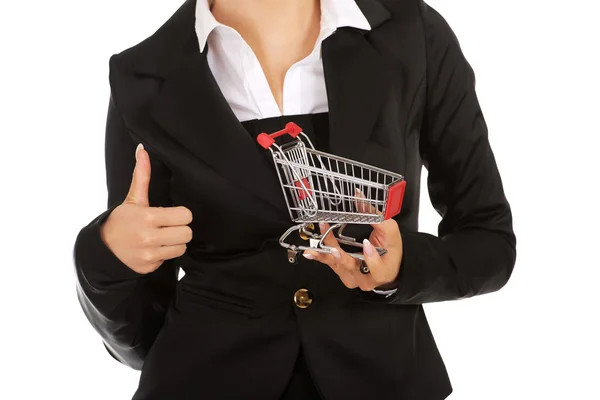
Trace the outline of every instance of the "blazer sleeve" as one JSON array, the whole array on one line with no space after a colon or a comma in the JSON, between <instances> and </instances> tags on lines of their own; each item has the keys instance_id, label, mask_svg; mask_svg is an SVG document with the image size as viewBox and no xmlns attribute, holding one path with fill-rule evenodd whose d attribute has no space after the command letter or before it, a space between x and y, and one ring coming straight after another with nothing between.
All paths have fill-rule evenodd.
<instances>
[{"instance_id":1,"label":"blazer sleeve","mask_svg":"<svg viewBox=\"0 0 600 400\"><path fill-rule=\"evenodd\" d=\"M505 196L501 179L488 138L488 132L476 94L474 73L462 52L456 36L440 14L420 0L421 15L425 32L427 67L426 109L420 140L420 151L423 162L428 171L428 191L433 206L442 217L436 236L420 232L402 232L404 255L398 279L398 291L389 301L398 304L416 304L459 299L495 291L503 287L511 276L516 259L516 238L513 231L511 209Z\"/></svg>"},{"instance_id":2,"label":"blazer sleeve","mask_svg":"<svg viewBox=\"0 0 600 400\"><path fill-rule=\"evenodd\" d=\"M179 269L172 260L168 260L151 274L139 274L128 267L107 247L100 235L100 228L111 212L123 202L128 192L135 164L135 149L137 145L130 135L111 95L109 103L105 139L105 161L108 196L108 209L95 218L78 232L73 251L74 263L77 280L76 287L79 302L88 320L101 337L109 353L120 362L135 369L141 369L145 357L161 328L170 302L173 298ZM149 189L149 202L151 206L170 206L169 185L169 170L151 155L151 179Z\"/></svg>"}]
</instances>

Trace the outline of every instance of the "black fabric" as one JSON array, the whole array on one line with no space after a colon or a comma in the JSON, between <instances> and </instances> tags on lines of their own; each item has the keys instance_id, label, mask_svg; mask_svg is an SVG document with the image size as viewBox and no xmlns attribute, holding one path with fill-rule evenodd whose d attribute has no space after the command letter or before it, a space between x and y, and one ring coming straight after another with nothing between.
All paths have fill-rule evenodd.
<instances>
[{"instance_id":1,"label":"black fabric","mask_svg":"<svg viewBox=\"0 0 600 400\"><path fill-rule=\"evenodd\" d=\"M250 136L254 139L261 133L272 133L283 129L288 122L293 122L300 126L317 150L327 151L328 147L329 133L329 120L327 111L322 113L289 115L250 120L242 122L242 124ZM312 399L317 400L321 399L317 389L311 377L302 348L300 348L296 362L289 382L280 400L305 400ZM278 138L276 142L281 145L294 140L287 135L283 137ZM294 237L290 242L298 244L305 244L298 237ZM265 155L270 158L273 157L269 151L265 151Z\"/></svg>"},{"instance_id":2,"label":"black fabric","mask_svg":"<svg viewBox=\"0 0 600 400\"><path fill-rule=\"evenodd\" d=\"M516 258L516 240L512 225L512 215L489 142L487 128L476 96L474 74L447 22L423 1L357 0L373 29L340 28L323 42L322 53L328 101L328 152L405 175L407 185L401 212L395 218L403 238L404 257L395 295L388 297L346 288L329 267L299 256L297 265L291 265L277 239L292 224L272 161L230 109L205 60L208 47L201 54L194 30L195 0L188 0L153 36L109 59L111 93L106 133L107 208L79 231L73 250L79 300L86 315L113 356L124 364L142 371L134 400L191 399L279 400L293 377L300 346L314 384L324 400L394 398L406 400L442 400L453 390L423 309L423 303L461 299L500 290L510 278ZM193 212L193 237L184 256L165 262L157 271L143 276L132 271L105 246L99 233L102 223L127 195L134 164L134 149L140 141L148 151L153 164L149 196L150 206L184 205ZM437 236L418 231L421 170L425 166L429 170L427 189L432 202L442 218ZM314 302L302 310L292 303L295 291L307 288ZM360 240L371 232L368 225L354 225L346 233ZM181 268L186 276L177 281Z\"/></svg>"},{"instance_id":3,"label":"black fabric","mask_svg":"<svg viewBox=\"0 0 600 400\"><path fill-rule=\"evenodd\" d=\"M309 369L304 356L301 348L294 368L292 376L280 400L320 400L321 397L311 378Z\"/></svg>"}]
</instances>

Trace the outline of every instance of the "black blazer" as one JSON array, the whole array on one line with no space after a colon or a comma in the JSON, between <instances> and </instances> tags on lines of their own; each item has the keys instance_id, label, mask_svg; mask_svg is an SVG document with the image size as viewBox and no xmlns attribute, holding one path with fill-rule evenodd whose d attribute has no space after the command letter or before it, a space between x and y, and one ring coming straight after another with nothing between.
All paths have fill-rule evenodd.
<instances>
[{"instance_id":1,"label":"black blazer","mask_svg":"<svg viewBox=\"0 0 600 400\"><path fill-rule=\"evenodd\" d=\"M372 31L343 27L323 42L322 51L329 105L330 152L403 174L407 184L402 211L396 218L403 236L404 256L397 293L391 298L346 288L328 266L299 257L299 264L292 266L276 240L292 224L273 165L238 121L222 95L208 67L205 51L200 53L194 29L195 0L188 0L153 36L110 58L111 95L106 133L106 160L108 208L79 232L74 250L79 300L86 315L115 359L142 372L135 399L278 399L288 380L301 344L314 379L324 399L444 399L453 390L423 311L422 303L459 299L499 290L511 276L516 254L511 212L488 139L488 133L476 95L474 75L450 27L440 15L421 0L356 0L372 26ZM98 227L127 194L134 165L134 149L141 141L151 156L150 206L184 205L193 212L193 237L184 256L168 261L152 274L140 275L128 268L104 245ZM423 164L429 170L428 189L432 203L442 217L438 236L418 232L420 177ZM300 288L308 289L313 300L308 308L295 307L292 296ZM371 227L357 224L349 233L366 238ZM186 271L182 280L178 281L178 269Z\"/></svg>"}]
</instances>

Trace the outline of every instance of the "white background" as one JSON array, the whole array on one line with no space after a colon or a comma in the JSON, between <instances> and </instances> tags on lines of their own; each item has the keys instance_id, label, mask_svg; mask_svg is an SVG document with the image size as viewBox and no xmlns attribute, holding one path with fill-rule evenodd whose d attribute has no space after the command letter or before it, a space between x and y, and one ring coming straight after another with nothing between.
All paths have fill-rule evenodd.
<instances>
[{"instance_id":1,"label":"white background","mask_svg":"<svg viewBox=\"0 0 600 400\"><path fill-rule=\"evenodd\" d=\"M430 322L455 388L451 400L542 399L600 399L599 377L600 341L598 213L599 70L600 29L595 1L510 0L498 1L465 0L429 1L449 21L477 75L478 91L507 195L513 209L519 256L512 279L502 291L476 298L426 306ZM76 299L71 247L79 230L105 209L104 130L109 94L108 57L141 41L156 30L180 6L180 0L126 0L78 1L2 1L0 8L0 130L2 137L0 157L2 226L1 353L0 399L129 399L135 390L139 373L112 360L84 316ZM421 230L435 234L439 218L422 192Z\"/></svg>"}]
</instances>

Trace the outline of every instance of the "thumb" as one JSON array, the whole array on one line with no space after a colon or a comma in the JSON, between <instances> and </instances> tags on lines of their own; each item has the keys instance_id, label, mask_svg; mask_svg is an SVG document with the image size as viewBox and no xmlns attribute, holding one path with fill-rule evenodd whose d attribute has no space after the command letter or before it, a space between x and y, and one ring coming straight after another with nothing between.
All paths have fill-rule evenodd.
<instances>
[{"instance_id":1,"label":"thumb","mask_svg":"<svg viewBox=\"0 0 600 400\"><path fill-rule=\"evenodd\" d=\"M125 200L126 203L131 203L145 206L149 206L148 194L151 174L151 167L149 155L146 150L145 151L141 142L136 149L136 162L130 187L128 194Z\"/></svg>"}]
</instances>

